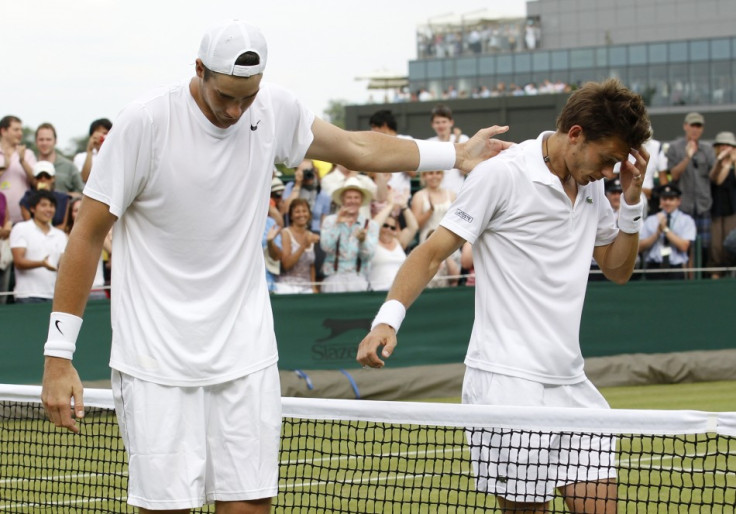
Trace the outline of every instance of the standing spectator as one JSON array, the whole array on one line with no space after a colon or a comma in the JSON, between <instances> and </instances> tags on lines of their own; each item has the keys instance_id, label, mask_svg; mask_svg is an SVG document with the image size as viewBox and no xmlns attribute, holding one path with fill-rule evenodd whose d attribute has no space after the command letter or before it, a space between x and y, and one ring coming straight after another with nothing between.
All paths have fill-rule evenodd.
<instances>
[{"instance_id":1,"label":"standing spectator","mask_svg":"<svg viewBox=\"0 0 736 514\"><path fill-rule=\"evenodd\" d=\"M108 297L104 289L106 282L104 270L105 266L103 255L107 254L109 263L112 252L112 230L110 230L103 244L103 254L101 254L95 274L89 298L91 300L107 299ZM64 228L64 232L69 236L73 228L78 215L81 204L82 197L77 197L70 200L67 211L67 222Z\"/></svg>"},{"instance_id":2,"label":"standing spectator","mask_svg":"<svg viewBox=\"0 0 736 514\"><path fill-rule=\"evenodd\" d=\"M53 298L59 260L66 247L67 237L65 233L51 225L56 209L56 198L50 191L40 190L34 193L30 201L30 208L33 216L31 220L18 223L13 226L10 236L10 241L15 269L15 283L14 294L16 303L30 303L51 302Z\"/></svg>"},{"instance_id":3,"label":"standing spectator","mask_svg":"<svg viewBox=\"0 0 736 514\"><path fill-rule=\"evenodd\" d=\"M4 194L0 191L0 305L7 303L8 294L6 294L9 290L12 271L12 253L10 249L9 238L12 227L13 226L9 216L9 212L7 206L7 200Z\"/></svg>"},{"instance_id":4,"label":"standing spectator","mask_svg":"<svg viewBox=\"0 0 736 514\"><path fill-rule=\"evenodd\" d=\"M371 199L377 196L377 185L371 178L364 174L349 169L342 165L337 164L331 172L324 176L321 181L322 191L331 197L334 203L335 196L334 193L345 186L350 178L352 184L356 181L360 184L363 190L367 191L370 195ZM371 218L370 201L363 204L360 209L361 215L366 218Z\"/></svg>"},{"instance_id":5,"label":"standing spectator","mask_svg":"<svg viewBox=\"0 0 736 514\"><path fill-rule=\"evenodd\" d=\"M379 228L379 235L375 253L371 261L369 280L371 290L378 291L387 291L402 264L406 258L406 249L413 242L418 229L418 224L411 210L406 204L406 199L401 195L397 201L393 191L389 191L389 200L382 210L373 218ZM398 218L392 214L397 209L403 214L406 225L402 230Z\"/></svg>"},{"instance_id":6,"label":"standing spectator","mask_svg":"<svg viewBox=\"0 0 736 514\"><path fill-rule=\"evenodd\" d=\"M35 186L24 195L20 202L22 216L25 221L31 219L30 204L30 199L37 190L46 190L51 192L56 198L56 211L51 224L63 231L67 221L67 207L70 196L66 193L62 193L55 191L55 167L50 161L38 161L33 168L35 180Z\"/></svg>"},{"instance_id":7,"label":"standing spectator","mask_svg":"<svg viewBox=\"0 0 736 514\"><path fill-rule=\"evenodd\" d=\"M43 123L36 129L35 136L35 140L38 151L38 161L51 161L55 170L54 182L56 192L67 193L75 197L80 197L84 187L84 183L79 170L73 162L56 151L57 135L55 128L51 123Z\"/></svg>"},{"instance_id":8,"label":"standing spectator","mask_svg":"<svg viewBox=\"0 0 736 514\"><path fill-rule=\"evenodd\" d=\"M32 151L21 144L23 136L21 120L17 116L8 115L0 120L0 190L6 197L11 222L15 224L23 220L19 203L24 194L30 189L34 182L33 167L36 161Z\"/></svg>"},{"instance_id":9,"label":"standing spectator","mask_svg":"<svg viewBox=\"0 0 736 514\"><path fill-rule=\"evenodd\" d=\"M80 171L82 180L86 183L88 179L93 166L94 161L107 135L112 127L112 122L106 118L102 118L93 121L90 125L89 132L89 138L85 152L78 153L74 158L74 163Z\"/></svg>"},{"instance_id":10,"label":"standing spectator","mask_svg":"<svg viewBox=\"0 0 736 514\"><path fill-rule=\"evenodd\" d=\"M266 281L268 291L272 294L275 290L276 277L280 274L281 249L282 245L280 232L283 227L271 215L274 209L270 207L268 218L267 216L262 241L262 246L264 253Z\"/></svg>"},{"instance_id":11,"label":"standing spectator","mask_svg":"<svg viewBox=\"0 0 736 514\"><path fill-rule=\"evenodd\" d=\"M641 231L639 243L639 252L644 254L644 261L647 269L682 269L688 264L688 250L696 236L696 226L692 217L679 210L681 203L681 192L677 186L670 184L660 186L658 193L660 200L661 211L647 217ZM686 275L682 271L667 273L653 273L647 274L647 279L655 280L664 279L684 279Z\"/></svg>"},{"instance_id":12,"label":"standing spectator","mask_svg":"<svg viewBox=\"0 0 736 514\"><path fill-rule=\"evenodd\" d=\"M685 135L671 143L667 152L668 166L673 181L682 195L681 200L680 210L693 218L696 224L698 237L701 243L701 251L700 260L703 265L707 262L710 245L710 227L711 221L710 214L712 203L709 174L715 164L715 154L711 145L700 140L703 134L705 119L700 113L692 112L686 115L683 127ZM690 268L696 264L693 244L690 248Z\"/></svg>"},{"instance_id":13,"label":"standing spectator","mask_svg":"<svg viewBox=\"0 0 736 514\"><path fill-rule=\"evenodd\" d=\"M724 267L732 265L734 260L728 255L723 246L724 239L732 231L736 230L736 138L732 132L721 132L716 135L713 145L716 156L716 162L710 172L709 177L711 181L711 191L713 202L711 212L712 217L711 232L712 237L711 244L711 267ZM712 278L720 278L720 272L713 272Z\"/></svg>"},{"instance_id":14,"label":"standing spectator","mask_svg":"<svg viewBox=\"0 0 736 514\"><path fill-rule=\"evenodd\" d=\"M316 283L315 254L315 245L319 242L320 236L308 230L311 216L308 200L301 198L297 198L290 203L288 215L290 226L281 230L281 271L276 283L275 292L279 294L299 294L318 293L319 289Z\"/></svg>"},{"instance_id":15,"label":"standing spectator","mask_svg":"<svg viewBox=\"0 0 736 514\"><path fill-rule=\"evenodd\" d=\"M373 193L356 177L350 177L345 182L344 186L336 190L331 197L338 206L338 212L325 218L320 236L320 244L326 255L323 267L325 278L322 283L322 291L327 293L357 291L366 291L368 287L367 272L375 251L378 235L378 225L368 217L360 212L361 207L369 206Z\"/></svg>"},{"instance_id":16,"label":"standing spectator","mask_svg":"<svg viewBox=\"0 0 736 514\"><path fill-rule=\"evenodd\" d=\"M330 214L332 198L322 190L318 174L313 161L309 159L305 159L296 168L294 174L294 180L285 185L282 197L281 212L283 215L288 214L291 202L296 199L305 199L308 203L311 213L310 230L319 234L321 228L321 224L325 216ZM287 216L284 224L289 225L290 221Z\"/></svg>"},{"instance_id":17,"label":"standing spectator","mask_svg":"<svg viewBox=\"0 0 736 514\"><path fill-rule=\"evenodd\" d=\"M420 229L419 240L420 243L426 240L430 232L438 227L440 222L457 195L452 191L442 187L444 171L433 171L423 172L422 176L425 183L425 187L415 193L411 202L411 207Z\"/></svg>"},{"instance_id":18,"label":"standing spectator","mask_svg":"<svg viewBox=\"0 0 736 514\"><path fill-rule=\"evenodd\" d=\"M431 125L437 136L428 139L431 141L437 141L457 143L462 143L468 140L468 136L463 134L457 134L453 132L454 122L452 112L450 108L442 104L438 104L431 110ZM452 167L451 169L445 170L441 187L457 194L462 186L466 174L462 171Z\"/></svg>"},{"instance_id":19,"label":"standing spectator","mask_svg":"<svg viewBox=\"0 0 736 514\"><path fill-rule=\"evenodd\" d=\"M391 136L405 138L410 138L410 136L402 135L398 134L398 124L391 110L379 110L372 115L369 120L370 127L372 131L380 132ZM417 175L417 171L405 171L391 174L388 184L393 191L395 196L394 200L400 203L402 202L402 196L408 200L411 195L411 179Z\"/></svg>"}]
</instances>

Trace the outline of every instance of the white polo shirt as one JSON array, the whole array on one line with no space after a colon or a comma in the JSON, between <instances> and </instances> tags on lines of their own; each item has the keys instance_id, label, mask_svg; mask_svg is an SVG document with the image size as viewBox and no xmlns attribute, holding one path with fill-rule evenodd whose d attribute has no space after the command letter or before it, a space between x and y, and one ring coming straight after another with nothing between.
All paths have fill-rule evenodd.
<instances>
[{"instance_id":1,"label":"white polo shirt","mask_svg":"<svg viewBox=\"0 0 736 514\"><path fill-rule=\"evenodd\" d=\"M50 264L58 267L59 260L66 247L67 237L64 232L50 225L49 231L45 234L32 219L14 224L9 239L11 248L26 248L25 259L40 261L47 257ZM49 299L53 298L57 272L49 270L44 267L40 267L31 269L23 270L16 268L15 272L16 282L14 290L15 296L21 298L35 297Z\"/></svg>"},{"instance_id":2,"label":"white polo shirt","mask_svg":"<svg viewBox=\"0 0 736 514\"><path fill-rule=\"evenodd\" d=\"M111 213L118 217L113 238L112 296L111 300L113 336L110 367L138 378L166 385L197 386L227 382L275 364L278 358L261 241L267 215L274 162L284 162L293 167L300 163L313 139L311 128L315 116L288 91L263 82L254 103L235 125L222 130L208 121L191 96L188 82L156 91L123 110L101 149L84 194L108 205Z\"/></svg>"},{"instance_id":3,"label":"white polo shirt","mask_svg":"<svg viewBox=\"0 0 736 514\"><path fill-rule=\"evenodd\" d=\"M602 180L579 187L576 202L572 205L558 178L549 171L542 158L542 140L549 132L508 149L496 157L480 164L468 177L456 200L440 224L472 243L476 277L475 320L465 362L466 366L551 384L570 384L584 380L583 361L579 343L579 328L593 247L611 243L618 233L610 205L604 194Z\"/></svg>"}]
</instances>

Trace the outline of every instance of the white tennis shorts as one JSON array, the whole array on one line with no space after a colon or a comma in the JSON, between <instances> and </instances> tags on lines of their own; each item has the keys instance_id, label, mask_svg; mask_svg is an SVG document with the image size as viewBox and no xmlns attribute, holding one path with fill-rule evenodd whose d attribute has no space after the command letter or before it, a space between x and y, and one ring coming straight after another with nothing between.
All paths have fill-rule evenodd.
<instances>
[{"instance_id":1,"label":"white tennis shorts","mask_svg":"<svg viewBox=\"0 0 736 514\"><path fill-rule=\"evenodd\" d=\"M198 387L167 386L141 380L113 370L112 375L112 388L120 431L128 454L129 464L128 504L154 510L166 510L196 508L217 501L235 501L268 498L277 496L281 411L280 385L277 367L273 366L227 383Z\"/></svg>"},{"instance_id":2,"label":"white tennis shorts","mask_svg":"<svg viewBox=\"0 0 736 514\"><path fill-rule=\"evenodd\" d=\"M601 436L570 433L529 431L501 429L467 431L477 491L497 495L513 502L540 503L552 501L556 488L573 483L597 481L616 477L614 456L616 440L614 436ZM589 380L569 385L550 385L511 376L498 374L467 367L463 385L463 403L474 404L553 407L609 408L607 402Z\"/></svg>"}]
</instances>

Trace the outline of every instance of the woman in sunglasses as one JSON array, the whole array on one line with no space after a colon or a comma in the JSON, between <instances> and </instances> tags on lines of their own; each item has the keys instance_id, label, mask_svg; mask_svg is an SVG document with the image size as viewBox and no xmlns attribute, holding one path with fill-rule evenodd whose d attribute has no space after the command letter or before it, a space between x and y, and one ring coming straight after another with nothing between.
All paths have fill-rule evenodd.
<instances>
[{"instance_id":1,"label":"woman in sunglasses","mask_svg":"<svg viewBox=\"0 0 736 514\"><path fill-rule=\"evenodd\" d=\"M418 229L418 224L413 212L406 204L406 198L403 199L403 203L396 203L394 199L393 190L388 190L388 201L383 209L377 213L373 220L380 225L378 242L374 256L371 262L369 277L370 289L376 291L388 291L401 265L406 258L405 250L413 242ZM402 229L399 223L398 217L391 215L398 208L403 215L406 226Z\"/></svg>"}]
</instances>

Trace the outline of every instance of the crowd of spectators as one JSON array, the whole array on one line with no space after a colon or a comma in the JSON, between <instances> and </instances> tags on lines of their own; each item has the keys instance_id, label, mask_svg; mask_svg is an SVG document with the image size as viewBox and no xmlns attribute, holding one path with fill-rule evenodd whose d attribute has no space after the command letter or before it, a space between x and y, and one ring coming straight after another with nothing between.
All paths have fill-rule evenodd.
<instances>
[{"instance_id":1,"label":"crowd of spectators","mask_svg":"<svg viewBox=\"0 0 736 514\"><path fill-rule=\"evenodd\" d=\"M368 174L306 159L287 176L274 169L267 221L262 238L269 290L277 294L387 290L407 255L436 229L465 180L457 169L389 174ZM643 200L648 215L642 228L638 266L646 270L645 279L692 279L692 267L701 267L714 279L736 264L736 138L731 131L717 134L712 145L702 140L706 117L693 111L683 119L683 137L664 143L652 138L645 145L651 156L643 185ZM87 148L70 160L56 150L57 131L50 123L41 124L35 132L36 154L22 144L22 121L13 115L0 119L0 303L23 303L52 301L57 266L79 210L82 190L104 138L113 125L105 118L91 123ZM474 285L472 248L467 244L443 263L430 287ZM454 124L451 110L440 103L428 115L437 141L462 142L468 138ZM105 298L109 292L112 245L109 233L95 278L91 298ZM370 118L371 129L400 138L396 121L390 110L380 110ZM621 184L616 178L605 183L606 195L615 214L620 204ZM602 279L593 260L591 280Z\"/></svg>"},{"instance_id":2,"label":"crowd of spectators","mask_svg":"<svg viewBox=\"0 0 736 514\"><path fill-rule=\"evenodd\" d=\"M76 155L71 161L56 150L57 134L53 124L43 123L35 131L36 154L23 144L23 129L21 119L16 116L9 115L0 119L0 304L11 302L20 303L48 302L52 300L59 262L79 209L82 190L92 168L94 158L112 124L108 119L95 120L90 126L89 141L85 151ZM105 286L109 281L111 238L108 237L90 298L106 298Z\"/></svg>"}]
</instances>

